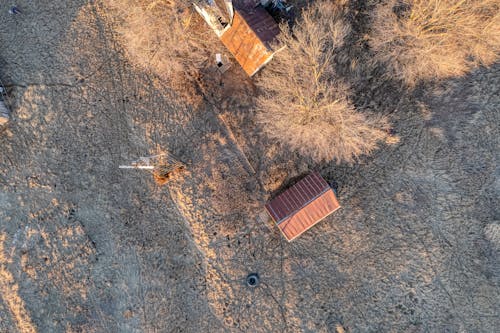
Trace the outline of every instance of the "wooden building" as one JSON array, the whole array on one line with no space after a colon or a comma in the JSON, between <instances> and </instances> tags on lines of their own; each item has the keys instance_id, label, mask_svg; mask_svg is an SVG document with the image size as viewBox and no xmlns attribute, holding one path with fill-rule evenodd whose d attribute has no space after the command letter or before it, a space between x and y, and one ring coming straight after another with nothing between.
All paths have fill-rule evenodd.
<instances>
[{"instance_id":1,"label":"wooden building","mask_svg":"<svg viewBox=\"0 0 500 333\"><path fill-rule=\"evenodd\" d=\"M294 239L335 211L340 207L334 192L325 180L316 172L307 176L285 191L270 201L265 207L268 213L278 226L285 238L289 241Z\"/></svg>"},{"instance_id":2,"label":"wooden building","mask_svg":"<svg viewBox=\"0 0 500 333\"><path fill-rule=\"evenodd\" d=\"M206 4L202 5L199 1L194 4L195 8L219 37L228 50L232 53L235 58L244 70L249 76L253 75L266 64L271 60L275 52L271 45L274 40L280 31L279 26L265 8L260 5L260 1L244 0L234 0L232 1L224 0L224 4L218 4L221 0L217 1L213 0L207 0Z\"/></svg>"}]
</instances>

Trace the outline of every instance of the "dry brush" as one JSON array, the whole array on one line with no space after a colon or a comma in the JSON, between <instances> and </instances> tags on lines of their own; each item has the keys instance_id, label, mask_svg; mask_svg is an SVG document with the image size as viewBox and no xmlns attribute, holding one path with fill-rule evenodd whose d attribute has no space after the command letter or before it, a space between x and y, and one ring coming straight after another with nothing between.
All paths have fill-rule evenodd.
<instances>
[{"instance_id":1,"label":"dry brush","mask_svg":"<svg viewBox=\"0 0 500 333\"><path fill-rule=\"evenodd\" d=\"M292 149L317 161L333 160L338 163L342 162L353 163L359 156L372 152L377 146L379 140L386 138L388 126L386 119L371 114L357 112L348 99L348 88L335 73L334 59L336 51L342 44L351 27L343 20L343 10L341 6L327 1L317 3L303 12L301 19L296 24L291 32L287 26L282 26L282 32L279 38L279 44L283 48L261 74L256 81L261 93L257 100L258 120L264 131L269 137L287 145Z\"/></svg>"},{"instance_id":2,"label":"dry brush","mask_svg":"<svg viewBox=\"0 0 500 333\"><path fill-rule=\"evenodd\" d=\"M208 28L193 8L192 1L168 0L110 0L108 4L113 14L119 18L118 30L120 34L129 59L135 64L157 75L161 78L186 101L193 102L197 100L196 83L203 67L213 52L213 45L217 42L215 34Z\"/></svg>"},{"instance_id":3,"label":"dry brush","mask_svg":"<svg viewBox=\"0 0 500 333\"><path fill-rule=\"evenodd\" d=\"M421 80L429 80L462 75L473 68L482 65L490 65L498 60L500 52L500 2L493 0L391 0L381 5L373 13L373 27L370 40L370 45L375 52L377 60L388 65L390 70L390 75L405 81L408 85L413 86Z\"/></svg>"}]
</instances>

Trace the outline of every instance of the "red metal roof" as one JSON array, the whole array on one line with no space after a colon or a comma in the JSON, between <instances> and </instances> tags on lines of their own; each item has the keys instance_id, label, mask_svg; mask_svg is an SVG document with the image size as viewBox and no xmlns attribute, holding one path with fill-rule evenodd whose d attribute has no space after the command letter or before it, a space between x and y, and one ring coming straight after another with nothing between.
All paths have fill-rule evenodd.
<instances>
[{"instance_id":1,"label":"red metal roof","mask_svg":"<svg viewBox=\"0 0 500 333\"><path fill-rule=\"evenodd\" d=\"M265 207L284 235L289 241L295 238L327 216L339 208L341 208L333 191L325 180L316 171L306 177L284 192L269 202Z\"/></svg>"},{"instance_id":2,"label":"red metal roof","mask_svg":"<svg viewBox=\"0 0 500 333\"><path fill-rule=\"evenodd\" d=\"M234 1L234 9L238 12L248 25L250 29L254 31L254 32L261 41L266 44L274 40L280 32L279 26L278 25L272 16L268 13L266 9L252 2L248 3L249 2Z\"/></svg>"},{"instance_id":3,"label":"red metal roof","mask_svg":"<svg viewBox=\"0 0 500 333\"><path fill-rule=\"evenodd\" d=\"M235 2L235 12L231 26L221 35L221 40L250 77L254 74L272 58L274 51L270 48L269 44L280 32L278 25L266 10L260 6L256 8L239 5Z\"/></svg>"}]
</instances>

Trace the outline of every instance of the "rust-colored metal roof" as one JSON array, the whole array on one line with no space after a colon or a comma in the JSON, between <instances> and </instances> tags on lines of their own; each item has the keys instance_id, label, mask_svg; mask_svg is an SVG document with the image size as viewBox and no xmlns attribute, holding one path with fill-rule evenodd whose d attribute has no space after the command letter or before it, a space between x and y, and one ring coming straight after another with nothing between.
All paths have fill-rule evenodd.
<instances>
[{"instance_id":1,"label":"rust-colored metal roof","mask_svg":"<svg viewBox=\"0 0 500 333\"><path fill-rule=\"evenodd\" d=\"M235 4L235 12L231 26L222 34L221 40L249 76L254 74L272 58L273 51L268 44L279 34L279 28L277 24L267 11L260 6L254 7L243 6L237 2Z\"/></svg>"},{"instance_id":2,"label":"rust-colored metal roof","mask_svg":"<svg viewBox=\"0 0 500 333\"><path fill-rule=\"evenodd\" d=\"M276 223L287 240L290 241L294 239L340 207L336 197L333 191L325 180L315 171L266 204L266 209Z\"/></svg>"},{"instance_id":3,"label":"rust-colored metal roof","mask_svg":"<svg viewBox=\"0 0 500 333\"><path fill-rule=\"evenodd\" d=\"M259 5L255 5L254 1L247 2L237 1L233 2L235 8L239 13L248 25L252 31L256 32L255 33L262 42L266 44L273 41L280 32L279 26L278 25L272 16L268 13L266 9Z\"/></svg>"}]
</instances>

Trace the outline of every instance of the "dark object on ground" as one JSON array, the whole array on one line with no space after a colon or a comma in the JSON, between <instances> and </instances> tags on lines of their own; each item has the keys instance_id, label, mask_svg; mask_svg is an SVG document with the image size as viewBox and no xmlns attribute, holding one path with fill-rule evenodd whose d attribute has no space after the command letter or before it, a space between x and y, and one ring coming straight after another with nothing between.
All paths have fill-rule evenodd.
<instances>
[{"instance_id":1,"label":"dark object on ground","mask_svg":"<svg viewBox=\"0 0 500 333\"><path fill-rule=\"evenodd\" d=\"M256 273L252 273L248 275L246 279L246 282L249 287L254 287L258 286L258 285L260 281L259 275Z\"/></svg>"},{"instance_id":2,"label":"dark object on ground","mask_svg":"<svg viewBox=\"0 0 500 333\"><path fill-rule=\"evenodd\" d=\"M9 14L15 15L16 14L21 14L21 11L17 8L19 7L13 6L9 9Z\"/></svg>"}]
</instances>

